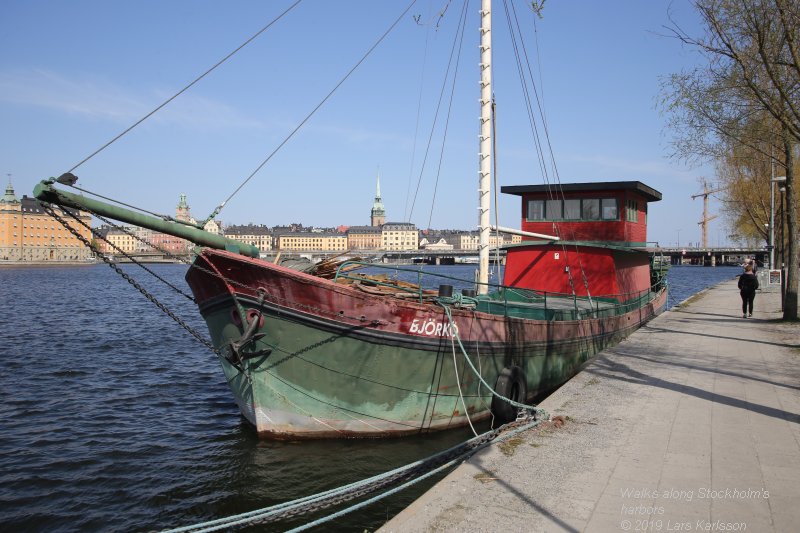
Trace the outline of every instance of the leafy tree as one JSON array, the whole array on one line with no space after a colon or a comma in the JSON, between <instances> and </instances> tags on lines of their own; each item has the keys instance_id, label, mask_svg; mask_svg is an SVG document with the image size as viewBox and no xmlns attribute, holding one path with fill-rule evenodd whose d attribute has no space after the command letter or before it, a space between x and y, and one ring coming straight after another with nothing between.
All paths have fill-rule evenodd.
<instances>
[{"instance_id":1,"label":"leafy tree","mask_svg":"<svg viewBox=\"0 0 800 533\"><path fill-rule=\"evenodd\" d=\"M725 193L728 216L737 222L735 230L743 237L757 235L763 211L756 201L765 195L769 198L771 167L775 166L777 176L786 176L787 264L787 288L784 319L798 320L798 278L800 257L798 247L798 203L794 176L800 138L800 2L796 0L695 0L694 5L703 20L704 35L696 37L690 35L673 22L670 29L681 42L700 53L704 60L703 64L690 71L672 75L662 83L662 106L669 117L669 125L675 135L675 156L688 160L715 160L723 181L730 183Z\"/></svg>"}]
</instances>

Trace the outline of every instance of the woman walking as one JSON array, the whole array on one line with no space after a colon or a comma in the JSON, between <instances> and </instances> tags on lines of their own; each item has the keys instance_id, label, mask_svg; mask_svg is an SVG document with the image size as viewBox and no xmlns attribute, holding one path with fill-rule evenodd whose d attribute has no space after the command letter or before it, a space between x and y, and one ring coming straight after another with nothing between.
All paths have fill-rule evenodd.
<instances>
[{"instance_id":1,"label":"woman walking","mask_svg":"<svg viewBox=\"0 0 800 533\"><path fill-rule=\"evenodd\" d=\"M749 264L747 264L744 269L744 273L739 276L738 285L742 301L742 308L743 318L752 317L752 315L755 292L759 287L758 279L757 278L753 271L753 267Z\"/></svg>"}]
</instances>

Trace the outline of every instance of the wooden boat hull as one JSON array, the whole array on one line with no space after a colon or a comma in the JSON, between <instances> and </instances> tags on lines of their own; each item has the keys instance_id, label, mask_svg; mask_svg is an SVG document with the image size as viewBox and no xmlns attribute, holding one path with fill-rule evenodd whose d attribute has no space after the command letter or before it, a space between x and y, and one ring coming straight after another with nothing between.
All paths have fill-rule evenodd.
<instances>
[{"instance_id":1,"label":"wooden boat hull","mask_svg":"<svg viewBox=\"0 0 800 533\"><path fill-rule=\"evenodd\" d=\"M527 378L528 399L559 386L577 372L594 354L618 342L664 309L667 290L655 294L649 302L624 314L594 319L551 321L510 317L451 307L452 325L443 307L364 293L352 287L223 251L203 250L186 276L216 346L230 355L230 344L241 340L247 324L258 320L256 333L262 336L248 345L244 353L262 353L244 360L239 367L223 359L222 366L243 415L264 435L276 438L386 437L453 428L490 416L491 393L482 385L455 340L455 331L485 382L494 386L502 369L517 365Z\"/></svg>"}]
</instances>

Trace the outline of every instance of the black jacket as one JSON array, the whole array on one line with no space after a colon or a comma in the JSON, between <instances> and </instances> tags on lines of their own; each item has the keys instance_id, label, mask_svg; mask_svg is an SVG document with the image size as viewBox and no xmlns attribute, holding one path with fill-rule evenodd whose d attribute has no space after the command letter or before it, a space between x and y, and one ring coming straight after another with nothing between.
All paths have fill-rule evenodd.
<instances>
[{"instance_id":1,"label":"black jacket","mask_svg":"<svg viewBox=\"0 0 800 533\"><path fill-rule=\"evenodd\" d=\"M739 276L738 284L738 288L743 292L753 292L759 288L759 283L757 278L755 274L751 273L744 273Z\"/></svg>"}]
</instances>

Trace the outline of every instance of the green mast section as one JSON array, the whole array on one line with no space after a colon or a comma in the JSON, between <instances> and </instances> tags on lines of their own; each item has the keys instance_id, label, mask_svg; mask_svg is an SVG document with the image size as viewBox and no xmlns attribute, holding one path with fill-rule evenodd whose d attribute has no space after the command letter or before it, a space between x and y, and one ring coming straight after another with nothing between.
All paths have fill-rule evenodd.
<instances>
[{"instance_id":1,"label":"green mast section","mask_svg":"<svg viewBox=\"0 0 800 533\"><path fill-rule=\"evenodd\" d=\"M57 189L53 186L55 178L41 181L33 190L34 197L41 201L65 207L84 210L116 220L187 240L197 245L228 251L255 258L259 258L259 251L257 247L176 222L167 221L153 216L146 215L121 207Z\"/></svg>"}]
</instances>

